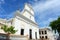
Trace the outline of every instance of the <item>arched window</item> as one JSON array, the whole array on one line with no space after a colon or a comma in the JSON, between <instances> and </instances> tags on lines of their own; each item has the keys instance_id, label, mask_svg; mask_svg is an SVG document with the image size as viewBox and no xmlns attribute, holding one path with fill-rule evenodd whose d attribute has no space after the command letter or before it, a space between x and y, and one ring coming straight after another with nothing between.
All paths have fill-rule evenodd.
<instances>
[{"instance_id":1,"label":"arched window","mask_svg":"<svg viewBox=\"0 0 60 40\"><path fill-rule=\"evenodd\" d=\"M32 40L32 29L29 29L30 40L31 38Z\"/></svg>"},{"instance_id":2,"label":"arched window","mask_svg":"<svg viewBox=\"0 0 60 40\"><path fill-rule=\"evenodd\" d=\"M40 37L41 39L41 36Z\"/></svg>"},{"instance_id":3,"label":"arched window","mask_svg":"<svg viewBox=\"0 0 60 40\"><path fill-rule=\"evenodd\" d=\"M47 36L44 37L47 39Z\"/></svg>"},{"instance_id":4,"label":"arched window","mask_svg":"<svg viewBox=\"0 0 60 40\"><path fill-rule=\"evenodd\" d=\"M47 31L45 29L45 34L47 34Z\"/></svg>"},{"instance_id":5,"label":"arched window","mask_svg":"<svg viewBox=\"0 0 60 40\"><path fill-rule=\"evenodd\" d=\"M44 36L41 37L44 38Z\"/></svg>"}]
</instances>

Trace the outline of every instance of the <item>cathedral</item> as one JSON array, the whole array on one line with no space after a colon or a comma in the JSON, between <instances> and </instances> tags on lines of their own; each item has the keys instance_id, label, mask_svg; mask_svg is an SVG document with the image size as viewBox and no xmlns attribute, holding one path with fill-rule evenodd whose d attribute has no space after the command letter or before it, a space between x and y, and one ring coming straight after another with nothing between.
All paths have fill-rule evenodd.
<instances>
[{"instance_id":1,"label":"cathedral","mask_svg":"<svg viewBox=\"0 0 60 40\"><path fill-rule=\"evenodd\" d=\"M15 27L16 30L18 30L15 34L15 35L19 35L28 36L29 39L39 39L39 28L36 22L35 23L34 15L34 11L31 6L31 5L26 3L22 12L19 11L21 10L16 10L14 13L14 17L8 20L4 19L0 19L0 25L5 24L6 25ZM4 33L4 31L0 29L0 33Z\"/></svg>"},{"instance_id":2,"label":"cathedral","mask_svg":"<svg viewBox=\"0 0 60 40\"><path fill-rule=\"evenodd\" d=\"M45 28L44 29L40 29L36 22L35 22L35 19L34 19L34 11L32 7L30 4L25 3L24 9L21 12L20 10L17 10L15 12L13 12L14 13L14 17L7 20L7 19L0 19L0 28L2 27L2 25L13 26L15 28L15 30L17 30L17 32L14 35L17 35L20 36L20 38L23 36L27 36L28 39L38 40L39 39L39 40L43 40L44 39L44 40L51 40L51 38L49 39L49 37L48 37L49 35L46 34L48 34L51 33L50 37L52 36L53 37L52 40L54 39L53 32L52 33L50 29L46 28L46 31ZM7 34L2 29L0 29L0 34L4 33L3 34ZM17 40L15 38L18 38L16 37L14 38L14 40ZM43 30L45 34L43 34ZM19 40L22 40L22 39L19 39ZM0 36L0 38L2 37ZM42 34L41 33L42 32ZM42 35L44 35L42 36ZM46 36L45 36L46 35ZM3 37L3 36L2 36ZM12 38L12 37L11 37ZM45 39L44 38L45 38ZM12 40L13 40L13 39Z\"/></svg>"}]
</instances>

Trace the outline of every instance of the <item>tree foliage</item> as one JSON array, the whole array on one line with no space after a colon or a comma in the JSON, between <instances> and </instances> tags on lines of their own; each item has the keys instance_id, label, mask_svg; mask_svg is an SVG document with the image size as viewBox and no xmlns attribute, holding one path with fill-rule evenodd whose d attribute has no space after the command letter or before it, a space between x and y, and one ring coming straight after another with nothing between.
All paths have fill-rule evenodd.
<instances>
[{"instance_id":1,"label":"tree foliage","mask_svg":"<svg viewBox=\"0 0 60 40\"><path fill-rule=\"evenodd\" d=\"M7 27L9 26L5 25L1 27L2 30L7 33L13 34L17 32L18 31L13 29L15 28L13 26Z\"/></svg>"},{"instance_id":2,"label":"tree foliage","mask_svg":"<svg viewBox=\"0 0 60 40\"><path fill-rule=\"evenodd\" d=\"M58 33L60 33L60 17L58 17L58 19L51 22L50 21L50 25L49 26L53 29L51 30L55 30L55 34L57 29Z\"/></svg>"}]
</instances>

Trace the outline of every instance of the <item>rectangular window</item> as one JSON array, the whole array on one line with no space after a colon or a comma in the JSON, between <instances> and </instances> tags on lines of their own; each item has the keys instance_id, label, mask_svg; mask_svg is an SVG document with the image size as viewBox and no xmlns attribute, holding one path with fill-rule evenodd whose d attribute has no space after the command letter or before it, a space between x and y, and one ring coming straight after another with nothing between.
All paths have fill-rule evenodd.
<instances>
[{"instance_id":1,"label":"rectangular window","mask_svg":"<svg viewBox=\"0 0 60 40\"><path fill-rule=\"evenodd\" d=\"M43 35L43 30L42 33Z\"/></svg>"},{"instance_id":2,"label":"rectangular window","mask_svg":"<svg viewBox=\"0 0 60 40\"><path fill-rule=\"evenodd\" d=\"M24 35L24 29L21 29L21 35Z\"/></svg>"}]
</instances>

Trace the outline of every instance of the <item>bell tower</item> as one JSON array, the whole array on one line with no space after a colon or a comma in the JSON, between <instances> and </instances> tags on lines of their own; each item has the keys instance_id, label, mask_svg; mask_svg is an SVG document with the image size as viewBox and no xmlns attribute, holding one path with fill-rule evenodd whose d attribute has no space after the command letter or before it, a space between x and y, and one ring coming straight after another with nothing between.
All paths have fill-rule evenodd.
<instances>
[{"instance_id":1,"label":"bell tower","mask_svg":"<svg viewBox=\"0 0 60 40\"><path fill-rule=\"evenodd\" d=\"M23 15L34 22L35 22L34 16L34 12L31 5L26 3L25 2L25 6L23 11Z\"/></svg>"}]
</instances>

